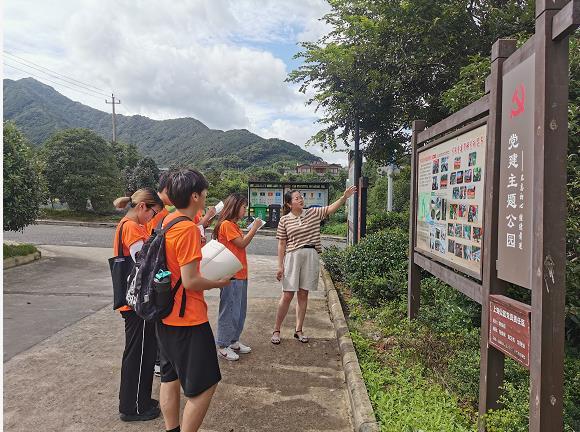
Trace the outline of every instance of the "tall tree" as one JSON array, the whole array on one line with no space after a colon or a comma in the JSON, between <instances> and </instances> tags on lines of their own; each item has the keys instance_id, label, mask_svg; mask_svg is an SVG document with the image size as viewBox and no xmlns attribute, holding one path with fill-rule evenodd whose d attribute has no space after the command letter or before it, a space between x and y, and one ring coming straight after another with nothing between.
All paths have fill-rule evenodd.
<instances>
[{"instance_id":1,"label":"tall tree","mask_svg":"<svg viewBox=\"0 0 580 432\"><path fill-rule=\"evenodd\" d=\"M335 147L338 138L347 143L352 139L355 121L359 121L361 141L365 146L366 155L381 161L392 161L406 149L412 119L422 118L432 125L449 114L441 99L441 93L450 87L458 78L460 69L469 62L469 57L478 54L487 57L492 44L497 37L509 35L533 25L533 5L531 1L511 0L443 0L435 2L431 0L328 0L333 10L323 18L333 29L318 41L302 43L303 51L296 56L304 60L304 64L289 74L288 81L301 84L301 92L314 91L314 96L307 101L322 111L321 128L309 141L327 147Z\"/></svg>"},{"instance_id":2,"label":"tall tree","mask_svg":"<svg viewBox=\"0 0 580 432\"><path fill-rule=\"evenodd\" d=\"M141 188L148 187L156 189L158 184L160 171L151 157L146 157L139 160L135 167L131 170L128 179L127 190L128 194L132 194L137 190Z\"/></svg>"},{"instance_id":3,"label":"tall tree","mask_svg":"<svg viewBox=\"0 0 580 432\"><path fill-rule=\"evenodd\" d=\"M67 203L71 209L83 212L86 208L87 201L89 198L95 211L106 211L112 208L112 200L121 193L121 187L115 155L111 145L102 138L92 131L85 129L68 129L55 134L46 142L43 148L43 153L45 161L45 173L51 198L55 197Z\"/></svg>"},{"instance_id":4,"label":"tall tree","mask_svg":"<svg viewBox=\"0 0 580 432\"><path fill-rule=\"evenodd\" d=\"M34 157L27 141L12 122L4 122L3 129L3 207L4 211L3 222L3 229L9 231L21 231L28 225L33 223L38 216L40 205L45 202L47 198L45 182L41 175L41 170L38 160Z\"/></svg>"}]
</instances>

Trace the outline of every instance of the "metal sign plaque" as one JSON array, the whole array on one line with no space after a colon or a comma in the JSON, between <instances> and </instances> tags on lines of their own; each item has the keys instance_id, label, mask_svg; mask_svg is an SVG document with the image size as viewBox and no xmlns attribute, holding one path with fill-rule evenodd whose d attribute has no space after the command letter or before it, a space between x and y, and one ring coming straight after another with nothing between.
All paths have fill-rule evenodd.
<instances>
[{"instance_id":1,"label":"metal sign plaque","mask_svg":"<svg viewBox=\"0 0 580 432\"><path fill-rule=\"evenodd\" d=\"M530 363L530 323L531 307L527 305L501 295L490 295L489 332L489 344L493 346L527 368L529 369Z\"/></svg>"},{"instance_id":2,"label":"metal sign plaque","mask_svg":"<svg viewBox=\"0 0 580 432\"><path fill-rule=\"evenodd\" d=\"M487 126L483 125L420 152L418 157L417 174L417 226L416 249L439 261L477 278L481 276L481 259L482 255L485 151L487 138Z\"/></svg>"},{"instance_id":3,"label":"metal sign plaque","mask_svg":"<svg viewBox=\"0 0 580 432\"><path fill-rule=\"evenodd\" d=\"M535 54L532 55L503 76L502 93L501 146L498 227L498 249L497 270L498 278L529 289L531 285L531 263L532 215L533 197L532 193L533 177L534 102L535 97L534 80Z\"/></svg>"}]
</instances>

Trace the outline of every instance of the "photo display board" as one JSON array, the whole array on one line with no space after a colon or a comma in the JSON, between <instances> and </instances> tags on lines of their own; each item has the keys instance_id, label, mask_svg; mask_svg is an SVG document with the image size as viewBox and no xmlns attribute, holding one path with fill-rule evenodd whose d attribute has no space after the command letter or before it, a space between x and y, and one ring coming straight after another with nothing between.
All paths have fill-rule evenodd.
<instances>
[{"instance_id":1,"label":"photo display board","mask_svg":"<svg viewBox=\"0 0 580 432\"><path fill-rule=\"evenodd\" d=\"M316 188L286 187L284 192L295 189L301 193L304 199L304 207L307 208L313 206L317 206L322 207L328 205L328 189Z\"/></svg>"},{"instance_id":2,"label":"photo display board","mask_svg":"<svg viewBox=\"0 0 580 432\"><path fill-rule=\"evenodd\" d=\"M248 193L250 207L257 205L279 205L283 207L283 199L285 192L292 190L296 190L300 192L304 199L304 205L306 208L312 206L328 206L329 194L328 184L324 183L273 183L257 182L253 184L250 181Z\"/></svg>"},{"instance_id":3,"label":"photo display board","mask_svg":"<svg viewBox=\"0 0 580 432\"><path fill-rule=\"evenodd\" d=\"M417 179L417 237L415 246L418 251L423 252L441 262L477 278L481 279L481 266L483 231L484 174L487 133L487 126L483 125L420 152L418 156Z\"/></svg>"},{"instance_id":4,"label":"photo display board","mask_svg":"<svg viewBox=\"0 0 580 432\"><path fill-rule=\"evenodd\" d=\"M249 201L250 199L250 208L258 204L270 205L273 204L283 205L283 187L254 187L250 186Z\"/></svg>"}]
</instances>

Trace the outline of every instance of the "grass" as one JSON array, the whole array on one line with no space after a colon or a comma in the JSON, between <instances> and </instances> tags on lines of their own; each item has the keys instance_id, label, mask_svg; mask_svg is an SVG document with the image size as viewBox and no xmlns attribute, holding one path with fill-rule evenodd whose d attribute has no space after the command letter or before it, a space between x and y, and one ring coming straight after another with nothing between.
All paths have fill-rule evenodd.
<instances>
[{"instance_id":1,"label":"grass","mask_svg":"<svg viewBox=\"0 0 580 432\"><path fill-rule=\"evenodd\" d=\"M78 212L70 210L55 210L46 208L41 210L39 217L39 219L64 220L71 221L94 222L118 222L123 216L123 214L100 215L93 212Z\"/></svg>"},{"instance_id":2,"label":"grass","mask_svg":"<svg viewBox=\"0 0 580 432\"><path fill-rule=\"evenodd\" d=\"M341 236L346 237L347 233L347 226L346 222L327 221L321 228L321 234Z\"/></svg>"},{"instance_id":3,"label":"grass","mask_svg":"<svg viewBox=\"0 0 580 432\"><path fill-rule=\"evenodd\" d=\"M30 244L26 244L14 245L3 244L3 255L4 259L19 256L23 256L28 255L34 253L38 251L36 247Z\"/></svg>"},{"instance_id":4,"label":"grass","mask_svg":"<svg viewBox=\"0 0 580 432\"><path fill-rule=\"evenodd\" d=\"M351 335L356 348L364 378L374 411L381 426L381 431L390 432L407 431L411 432L418 431L428 432L451 431L466 432L475 430L475 426L461 409L455 396L439 385L428 380L419 366L415 365L410 367L389 365L380 350L373 346L372 341L355 330Z\"/></svg>"},{"instance_id":5,"label":"grass","mask_svg":"<svg viewBox=\"0 0 580 432\"><path fill-rule=\"evenodd\" d=\"M348 323L372 406L383 432L475 431L477 427L477 416L471 405L458 397L457 393L446 386L440 375L445 363L444 353L455 350L444 340L432 340L419 323L408 323L405 318L405 305L392 302L377 308L370 307L351 295L350 290L338 282L337 287L346 310Z\"/></svg>"}]
</instances>

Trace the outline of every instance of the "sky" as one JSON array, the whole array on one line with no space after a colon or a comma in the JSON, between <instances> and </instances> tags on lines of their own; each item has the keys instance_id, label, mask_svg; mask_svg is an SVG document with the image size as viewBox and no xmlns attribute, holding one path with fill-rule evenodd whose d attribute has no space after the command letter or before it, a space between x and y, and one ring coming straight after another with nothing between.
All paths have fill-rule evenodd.
<instances>
[{"instance_id":1,"label":"sky","mask_svg":"<svg viewBox=\"0 0 580 432\"><path fill-rule=\"evenodd\" d=\"M316 40L331 29L319 19L331 9L325 0L174 0L165 2L145 0L60 0L53 2L41 0L8 0L3 3L4 77L14 79L31 76L44 82L69 98L109 113L112 106L105 104L105 97L113 93L122 103L116 107L117 113L125 115L139 114L155 119L194 117L214 129L247 129L265 138L279 138L292 142L331 163L347 164L346 153L321 152L318 146L305 146L306 141L318 130L316 107L304 105L308 96L299 92L297 85L284 82L288 73L300 65L300 60L292 58L300 49L299 42ZM24 65L23 59L76 80L68 82L70 88L64 87L60 79ZM89 85L79 88L78 81Z\"/></svg>"}]
</instances>

